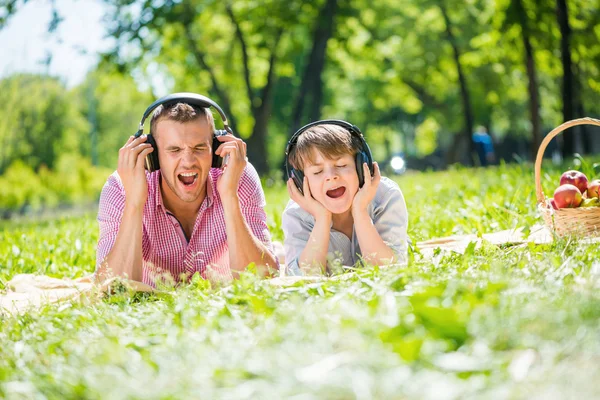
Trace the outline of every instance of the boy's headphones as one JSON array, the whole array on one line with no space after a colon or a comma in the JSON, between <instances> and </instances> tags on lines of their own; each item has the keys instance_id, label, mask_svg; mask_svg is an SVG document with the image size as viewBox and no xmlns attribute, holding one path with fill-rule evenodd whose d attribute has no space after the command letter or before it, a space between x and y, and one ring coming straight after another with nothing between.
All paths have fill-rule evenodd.
<instances>
[{"instance_id":1,"label":"boy's headphones","mask_svg":"<svg viewBox=\"0 0 600 400\"><path fill-rule=\"evenodd\" d=\"M301 128L293 134L286 147L285 156L285 166L288 178L292 178L300 193L303 193L303 183L304 175L303 171L295 168L289 163L289 155L292 149L296 144L301 134L313 127L319 125L330 124L339 126L348 130L351 135L359 139L360 147L357 152L355 160L357 173L359 181L359 187L364 186L364 181L363 162L367 164L372 177L374 172L373 158L370 149L359 128L348 122L341 120L320 120L308 124Z\"/></svg>"},{"instance_id":2,"label":"boy's headphones","mask_svg":"<svg viewBox=\"0 0 600 400\"><path fill-rule=\"evenodd\" d=\"M207 97L193 93L181 92L183 93L174 93L158 99L149 106L144 113L137 131L133 137L137 138L143 134L144 124L147 117L160 105L169 105L177 103L185 103L192 106L205 108L214 107L218 112L223 122L224 130L215 130L212 143L212 149L213 155L211 168L220 168L224 159L215 153L221 143L216 137L228 134L234 134L229 126L227 117L219 105L215 102ZM154 150L146 158L146 169L152 172L160 169L158 154L158 149L151 130L147 137L146 143L150 144Z\"/></svg>"}]
</instances>

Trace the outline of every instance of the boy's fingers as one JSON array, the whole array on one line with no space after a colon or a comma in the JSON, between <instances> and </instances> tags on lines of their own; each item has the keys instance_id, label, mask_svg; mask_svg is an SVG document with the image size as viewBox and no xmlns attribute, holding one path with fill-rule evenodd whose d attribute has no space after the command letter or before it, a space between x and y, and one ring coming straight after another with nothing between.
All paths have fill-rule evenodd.
<instances>
[{"instance_id":1,"label":"boy's fingers","mask_svg":"<svg viewBox=\"0 0 600 400\"><path fill-rule=\"evenodd\" d=\"M293 201L294 200L297 204L298 203L298 199L300 195L298 189L294 183L292 178L289 178L287 184L287 186L288 192Z\"/></svg>"},{"instance_id":2,"label":"boy's fingers","mask_svg":"<svg viewBox=\"0 0 600 400\"><path fill-rule=\"evenodd\" d=\"M308 183L307 177L305 176L303 180L303 188L304 196L307 197L311 197L312 195L310 191L310 189Z\"/></svg>"},{"instance_id":3,"label":"boy's fingers","mask_svg":"<svg viewBox=\"0 0 600 400\"><path fill-rule=\"evenodd\" d=\"M363 170L364 182L365 184L370 186L372 179L369 168L366 162L364 163L363 164Z\"/></svg>"},{"instance_id":4,"label":"boy's fingers","mask_svg":"<svg viewBox=\"0 0 600 400\"><path fill-rule=\"evenodd\" d=\"M374 165L374 180L376 183L377 184L379 183L381 178L381 174L380 169L378 163L375 162Z\"/></svg>"}]
</instances>

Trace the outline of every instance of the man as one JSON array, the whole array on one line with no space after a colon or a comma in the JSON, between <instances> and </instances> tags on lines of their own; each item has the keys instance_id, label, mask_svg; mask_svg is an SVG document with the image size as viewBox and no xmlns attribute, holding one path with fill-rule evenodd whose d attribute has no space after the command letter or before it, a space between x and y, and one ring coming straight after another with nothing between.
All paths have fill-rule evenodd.
<instances>
[{"instance_id":1,"label":"man","mask_svg":"<svg viewBox=\"0 0 600 400\"><path fill-rule=\"evenodd\" d=\"M213 153L214 121L209 109L181 103L159 105L151 117L151 132L156 144L154 148L146 142L146 136L131 137L119 151L117 171L110 176L101 193L98 217L100 232L97 254L96 276L102 280L112 275L119 275L154 286L157 279L175 280L188 279L197 272L209 280L229 280L253 262L262 274L278 266L274 256L264 210L265 198L257 172L246 160L246 145L242 140L231 135L218 136L219 146L214 154L229 160L223 168L211 168ZM153 172L144 171L145 158L153 151L157 151L161 169Z\"/></svg>"}]
</instances>

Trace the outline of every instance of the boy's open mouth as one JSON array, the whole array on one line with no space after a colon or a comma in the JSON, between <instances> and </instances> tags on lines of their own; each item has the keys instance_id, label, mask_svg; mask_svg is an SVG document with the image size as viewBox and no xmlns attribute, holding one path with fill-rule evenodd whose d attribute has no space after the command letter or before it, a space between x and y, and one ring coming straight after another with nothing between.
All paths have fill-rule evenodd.
<instances>
[{"instance_id":1,"label":"boy's open mouth","mask_svg":"<svg viewBox=\"0 0 600 400\"><path fill-rule=\"evenodd\" d=\"M190 186L194 184L198 178L198 173L182 173L177 176L180 181L186 186Z\"/></svg>"},{"instance_id":2,"label":"boy's open mouth","mask_svg":"<svg viewBox=\"0 0 600 400\"><path fill-rule=\"evenodd\" d=\"M340 187L328 190L326 193L328 197L333 198L338 198L344 195L346 189L344 186L340 186Z\"/></svg>"}]
</instances>

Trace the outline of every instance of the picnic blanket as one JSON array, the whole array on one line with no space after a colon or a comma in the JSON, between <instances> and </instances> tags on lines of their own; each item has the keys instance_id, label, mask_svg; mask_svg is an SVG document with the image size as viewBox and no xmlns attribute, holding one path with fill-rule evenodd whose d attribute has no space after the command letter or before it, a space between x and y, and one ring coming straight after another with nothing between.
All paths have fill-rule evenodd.
<instances>
[{"instance_id":1,"label":"picnic blanket","mask_svg":"<svg viewBox=\"0 0 600 400\"><path fill-rule=\"evenodd\" d=\"M19 314L33 308L39 308L47 304L68 300L90 300L98 297L109 290L117 278L113 278L100 285L95 284L90 276L74 280L68 279L62 279L30 274L20 274L13 277L6 285L6 289L0 293L0 313ZM474 234L462 235L457 235L417 242L416 247L423 258L432 258L436 250L443 251L450 251L463 254L470 245L480 247L485 242L495 245L518 245L530 242L541 244L553 242L553 235L542 225L533 227L526 238L521 228L479 235ZM287 276L283 275L268 280L270 284L278 286L289 286L301 281L315 281L332 278L317 276ZM125 280L121 280L134 291L153 292L153 288L140 282ZM280 263L284 265L283 252L283 247L281 243L275 242L275 250ZM587 241L598 242L600 238L595 238Z\"/></svg>"},{"instance_id":2,"label":"picnic blanket","mask_svg":"<svg viewBox=\"0 0 600 400\"><path fill-rule=\"evenodd\" d=\"M111 289L117 278L110 279L99 285L93 282L92 275L75 280L54 278L48 276L31 274L17 274L6 285L5 293L0 292L0 314L6 313L11 314L20 314L32 308L39 308L45 305L66 300L72 300L89 301L102 295ZM122 280L135 292L153 292L153 287L140 282L127 280Z\"/></svg>"}]
</instances>

